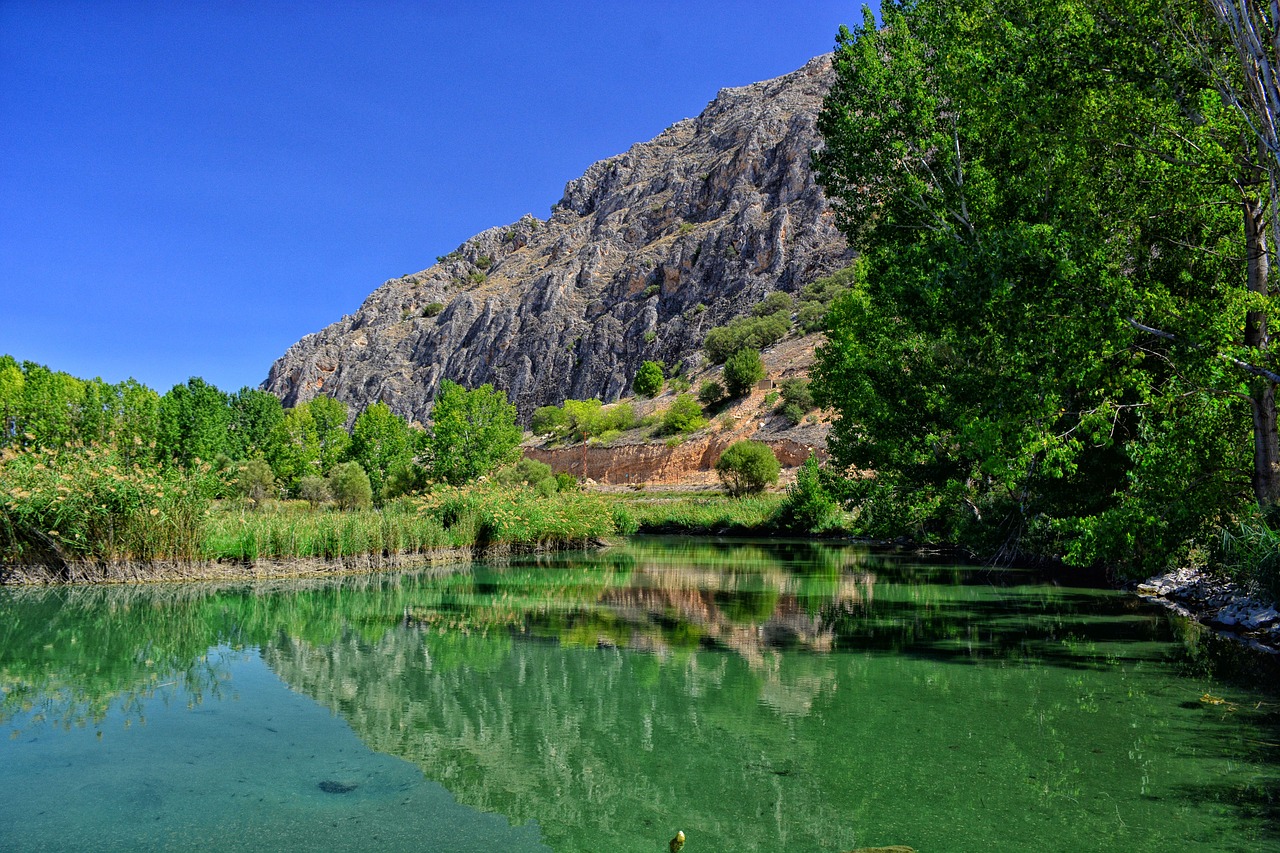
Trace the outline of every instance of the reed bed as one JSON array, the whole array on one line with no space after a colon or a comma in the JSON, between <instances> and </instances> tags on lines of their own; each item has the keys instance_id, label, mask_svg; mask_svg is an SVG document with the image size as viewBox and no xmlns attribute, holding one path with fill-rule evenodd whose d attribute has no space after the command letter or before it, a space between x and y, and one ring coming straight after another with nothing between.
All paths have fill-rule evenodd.
<instances>
[{"instance_id":1,"label":"reed bed","mask_svg":"<svg viewBox=\"0 0 1280 853\"><path fill-rule=\"evenodd\" d=\"M685 495L615 495L611 497L614 507L615 523L624 532L684 532L706 534L742 534L770 532L773 528L775 520L786 497L782 494L769 493L745 497L732 497L721 494L689 496Z\"/></svg>"}]
</instances>

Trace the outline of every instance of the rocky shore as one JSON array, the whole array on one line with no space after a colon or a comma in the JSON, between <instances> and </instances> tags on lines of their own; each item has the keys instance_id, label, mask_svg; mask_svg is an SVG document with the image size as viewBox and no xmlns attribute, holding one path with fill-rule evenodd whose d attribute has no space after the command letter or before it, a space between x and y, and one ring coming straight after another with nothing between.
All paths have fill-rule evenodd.
<instances>
[{"instance_id":1,"label":"rocky shore","mask_svg":"<svg viewBox=\"0 0 1280 853\"><path fill-rule=\"evenodd\" d=\"M1257 649L1274 654L1280 654L1280 614L1273 603L1251 595L1231 581L1189 568L1166 573L1139 584L1135 591L1144 599L1164 606L1182 615L1208 625Z\"/></svg>"}]
</instances>

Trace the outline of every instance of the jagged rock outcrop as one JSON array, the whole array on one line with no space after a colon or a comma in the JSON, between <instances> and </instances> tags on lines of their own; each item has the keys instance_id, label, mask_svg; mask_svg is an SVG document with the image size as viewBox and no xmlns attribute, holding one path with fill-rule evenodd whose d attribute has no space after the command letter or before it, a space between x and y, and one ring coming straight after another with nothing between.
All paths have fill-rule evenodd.
<instances>
[{"instance_id":1,"label":"jagged rock outcrop","mask_svg":"<svg viewBox=\"0 0 1280 853\"><path fill-rule=\"evenodd\" d=\"M851 256L809 168L810 151L820 143L814 122L831 79L830 58L824 55L785 77L720 92L699 117L676 123L654 139L592 165L582 177L570 182L548 221L527 215L515 223L478 234L428 270L384 283L357 312L293 345L273 366L263 387L293 406L322 393L348 402L353 414L379 399L409 418L425 419L441 379L448 378L470 387L489 382L502 389L526 417L539 405L596 397L610 402L629 388L636 369L645 358L694 367L707 330L745 312L773 289L795 292L811 280L844 265Z\"/></svg>"}]
</instances>

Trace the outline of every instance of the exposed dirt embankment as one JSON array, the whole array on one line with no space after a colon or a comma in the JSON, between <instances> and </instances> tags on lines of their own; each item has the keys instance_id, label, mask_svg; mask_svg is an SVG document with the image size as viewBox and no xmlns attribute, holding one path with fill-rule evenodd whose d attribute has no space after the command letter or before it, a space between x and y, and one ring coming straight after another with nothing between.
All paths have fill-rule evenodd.
<instances>
[{"instance_id":1,"label":"exposed dirt embankment","mask_svg":"<svg viewBox=\"0 0 1280 853\"><path fill-rule=\"evenodd\" d=\"M716 486L719 482L713 468L723 451L735 441L749 436L734 432L695 436L674 447L659 443L622 444L613 446L580 445L560 448L526 448L525 456L549 464L555 472L567 472L581 478L591 479L602 485L640 485L694 488ZM772 448L783 468L782 477L784 483L795 478L794 469L803 463L816 448L788 438L755 437Z\"/></svg>"}]
</instances>

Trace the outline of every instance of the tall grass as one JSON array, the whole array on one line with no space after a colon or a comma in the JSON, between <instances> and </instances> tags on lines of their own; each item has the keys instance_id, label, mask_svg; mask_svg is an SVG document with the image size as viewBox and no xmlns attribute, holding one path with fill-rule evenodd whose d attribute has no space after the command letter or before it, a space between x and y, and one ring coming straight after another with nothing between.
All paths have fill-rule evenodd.
<instances>
[{"instance_id":1,"label":"tall grass","mask_svg":"<svg viewBox=\"0 0 1280 853\"><path fill-rule=\"evenodd\" d=\"M1242 522L1235 529L1225 528L1221 531L1217 548L1214 556L1221 567L1236 581L1252 591L1266 593L1274 600L1280 601L1280 533L1259 517Z\"/></svg>"},{"instance_id":2,"label":"tall grass","mask_svg":"<svg viewBox=\"0 0 1280 853\"><path fill-rule=\"evenodd\" d=\"M762 494L737 498L717 494L692 496L680 495L615 495L611 497L618 526L626 532L684 532L718 534L727 533L740 534L771 531L786 496L779 494Z\"/></svg>"},{"instance_id":3,"label":"tall grass","mask_svg":"<svg viewBox=\"0 0 1280 853\"><path fill-rule=\"evenodd\" d=\"M547 497L528 487L442 487L424 496L403 498L387 504L381 510L313 511L291 503L266 511L245 511L232 508L213 513L206 526L204 553L208 558L243 560L303 558L336 559L368 554L411 555L447 548L468 548L477 546L560 547L586 543L616 533L608 503L600 497L579 493L559 493Z\"/></svg>"},{"instance_id":4,"label":"tall grass","mask_svg":"<svg viewBox=\"0 0 1280 853\"><path fill-rule=\"evenodd\" d=\"M58 451L0 452L0 563L63 566L71 562L134 562L191 559L200 555L204 516L210 500L212 476L204 465L190 471L130 465L113 448L93 447Z\"/></svg>"}]
</instances>

